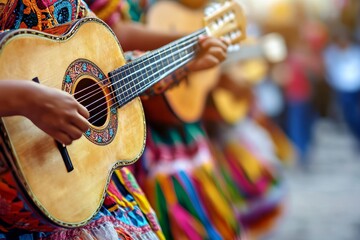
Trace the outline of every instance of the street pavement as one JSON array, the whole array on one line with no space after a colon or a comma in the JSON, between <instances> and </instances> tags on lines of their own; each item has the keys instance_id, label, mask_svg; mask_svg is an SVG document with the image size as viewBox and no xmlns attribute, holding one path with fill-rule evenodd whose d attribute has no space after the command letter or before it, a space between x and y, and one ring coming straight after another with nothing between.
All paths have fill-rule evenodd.
<instances>
[{"instance_id":1,"label":"street pavement","mask_svg":"<svg viewBox=\"0 0 360 240\"><path fill-rule=\"evenodd\" d=\"M288 193L286 208L284 215L279 221L274 231L264 238L266 240L360 240L360 151L355 147L355 143L351 135L347 130L343 123L338 123L328 120L319 120L315 126L313 143L311 149L307 166L301 166L297 165L286 170L285 176Z\"/></svg>"}]
</instances>

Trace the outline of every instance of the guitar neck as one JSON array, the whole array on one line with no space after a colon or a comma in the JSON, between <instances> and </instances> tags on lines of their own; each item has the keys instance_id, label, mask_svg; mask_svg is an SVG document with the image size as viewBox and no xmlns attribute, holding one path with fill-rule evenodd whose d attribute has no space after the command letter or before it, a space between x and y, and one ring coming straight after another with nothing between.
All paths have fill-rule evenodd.
<instances>
[{"instance_id":1,"label":"guitar neck","mask_svg":"<svg viewBox=\"0 0 360 240\"><path fill-rule=\"evenodd\" d=\"M255 58L259 58L264 57L264 52L260 44L253 44L248 46L246 45L240 46L239 48L235 49L229 51L228 54L227 58L222 65L224 68L228 65L230 65L236 62L250 59Z\"/></svg>"},{"instance_id":2,"label":"guitar neck","mask_svg":"<svg viewBox=\"0 0 360 240\"><path fill-rule=\"evenodd\" d=\"M260 38L254 43L246 44L246 43L240 46L236 46L233 48L229 48L229 50L227 58L223 64L223 66L234 63L240 61L256 58L264 58L268 61L272 63L277 63L282 61L286 58L287 54L287 50L286 45L284 38L280 35L276 33L270 33Z\"/></svg>"},{"instance_id":3,"label":"guitar neck","mask_svg":"<svg viewBox=\"0 0 360 240\"><path fill-rule=\"evenodd\" d=\"M168 44L163 47L149 53L109 73L109 74L117 101L118 107L121 107L136 97L161 80L189 62L195 57L198 50L199 50L198 41L198 37L202 35L207 35L206 29L201 29L187 36Z\"/></svg>"}]
</instances>

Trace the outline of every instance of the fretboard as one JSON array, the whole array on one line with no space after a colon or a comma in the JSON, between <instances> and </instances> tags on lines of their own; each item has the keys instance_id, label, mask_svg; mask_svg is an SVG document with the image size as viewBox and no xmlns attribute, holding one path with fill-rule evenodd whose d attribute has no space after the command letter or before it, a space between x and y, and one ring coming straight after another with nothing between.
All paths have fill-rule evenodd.
<instances>
[{"instance_id":1,"label":"fretboard","mask_svg":"<svg viewBox=\"0 0 360 240\"><path fill-rule=\"evenodd\" d=\"M202 29L196 32L149 53L109 73L113 88L116 96L118 107L122 106L133 99L164 78L191 61L196 55L199 48L198 43L198 37L201 35L206 35L206 29Z\"/></svg>"}]
</instances>

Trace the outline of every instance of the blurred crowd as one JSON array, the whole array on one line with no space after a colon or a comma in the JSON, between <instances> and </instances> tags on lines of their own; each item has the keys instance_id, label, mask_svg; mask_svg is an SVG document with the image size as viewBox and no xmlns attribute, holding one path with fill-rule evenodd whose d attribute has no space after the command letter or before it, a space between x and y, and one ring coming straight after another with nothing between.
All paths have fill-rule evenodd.
<instances>
[{"instance_id":1,"label":"blurred crowd","mask_svg":"<svg viewBox=\"0 0 360 240\"><path fill-rule=\"evenodd\" d=\"M314 127L317 121L326 119L333 121L337 125L345 126L354 139L354 149L359 152L360 148L360 30L360 2L356 0L310 1L259 1L251 0L247 1L242 0L247 13L248 27L248 39L240 46L244 51L245 59L236 59L230 52L229 59L224 63L223 72L226 78L233 78L241 85L243 89L250 88L254 102L247 116L251 119L257 119L258 113L265 114L268 119L266 124L272 122L273 126L267 128L268 132L274 131L274 126L279 126L291 142L293 153L284 158L277 152L277 159L282 160L282 167L285 162L293 164L302 169L308 169L311 164L311 151L314 145ZM256 138L257 132L243 121L238 119L235 129L247 128L249 134L231 129L226 135L243 135L247 140ZM274 224L267 228L263 228L254 236L263 236L272 231ZM259 136L256 141L261 147L256 150L264 149L265 143ZM254 225L249 225L245 216L244 225L249 228L251 232L255 229ZM284 182L280 174L285 169L281 167L281 171L276 174L278 182ZM252 222L257 224L267 217L262 213L258 219ZM269 193L259 198L272 199ZM249 199L249 210L254 202ZM286 144L282 143L278 145L284 149ZM246 56L246 49L253 53ZM279 142L275 136L271 142ZM260 53L257 48L262 48Z\"/></svg>"},{"instance_id":2,"label":"blurred crowd","mask_svg":"<svg viewBox=\"0 0 360 240\"><path fill-rule=\"evenodd\" d=\"M259 102L259 106L283 128L294 144L297 150L299 163L308 164L308 153L312 138L312 129L315 121L320 118L331 118L337 121L344 120L359 144L359 131L360 123L359 119L360 63L359 47L360 17L360 2L355 0L331 1L271 1L261 10L256 9L263 4L257 1L244 1L249 11L249 19L263 34L277 32L284 38L287 54L283 61L273 62L267 61L268 72L264 76L265 81L261 81L255 88ZM253 32L258 36L259 30Z\"/></svg>"}]
</instances>

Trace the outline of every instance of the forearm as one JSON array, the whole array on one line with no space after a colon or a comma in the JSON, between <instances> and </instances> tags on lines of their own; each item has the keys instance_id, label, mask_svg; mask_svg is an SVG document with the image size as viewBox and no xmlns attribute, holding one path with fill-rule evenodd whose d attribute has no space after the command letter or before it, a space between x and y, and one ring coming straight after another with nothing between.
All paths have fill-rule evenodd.
<instances>
[{"instance_id":1,"label":"forearm","mask_svg":"<svg viewBox=\"0 0 360 240\"><path fill-rule=\"evenodd\" d=\"M0 83L0 117L16 115L23 115L24 109L24 101L26 101L27 91L32 88L33 83L25 81L9 80L1 80Z\"/></svg>"},{"instance_id":2,"label":"forearm","mask_svg":"<svg viewBox=\"0 0 360 240\"><path fill-rule=\"evenodd\" d=\"M113 26L113 29L124 51L129 51L136 50L147 51L156 49L161 47L185 35L184 34L176 33L166 33L161 31L157 31L149 29L144 25L132 22L126 22L120 21Z\"/></svg>"},{"instance_id":3,"label":"forearm","mask_svg":"<svg viewBox=\"0 0 360 240\"><path fill-rule=\"evenodd\" d=\"M205 6L209 1L207 0L180 0L181 3L186 6L192 8L200 8Z\"/></svg>"}]
</instances>

